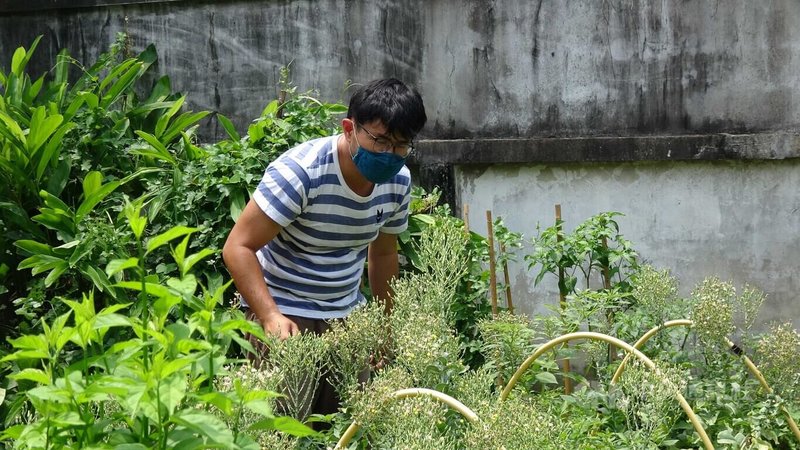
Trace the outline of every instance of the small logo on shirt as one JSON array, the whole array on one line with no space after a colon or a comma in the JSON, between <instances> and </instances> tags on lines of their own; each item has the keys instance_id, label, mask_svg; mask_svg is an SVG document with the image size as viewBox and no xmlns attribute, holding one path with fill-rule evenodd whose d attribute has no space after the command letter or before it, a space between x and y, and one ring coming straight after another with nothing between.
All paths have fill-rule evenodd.
<instances>
[{"instance_id":1,"label":"small logo on shirt","mask_svg":"<svg viewBox=\"0 0 800 450\"><path fill-rule=\"evenodd\" d=\"M383 209L379 209L377 212L376 221L378 223L380 223L382 219L383 215Z\"/></svg>"}]
</instances>

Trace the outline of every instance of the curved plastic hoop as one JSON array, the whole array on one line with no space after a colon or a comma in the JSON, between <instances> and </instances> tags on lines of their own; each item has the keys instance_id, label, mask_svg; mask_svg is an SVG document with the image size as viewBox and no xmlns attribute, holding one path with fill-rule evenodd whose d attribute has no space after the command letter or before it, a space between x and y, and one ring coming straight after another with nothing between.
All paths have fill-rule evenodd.
<instances>
[{"instance_id":1,"label":"curved plastic hoop","mask_svg":"<svg viewBox=\"0 0 800 450\"><path fill-rule=\"evenodd\" d=\"M580 339L584 339L601 340L617 346L626 350L658 374L660 373L652 360L628 343L611 336L594 332L577 332L560 336L540 346L531 356L527 358L517 370L507 385L503 390L500 397L501 401L505 400L522 375L536 359L556 345L573 340ZM680 393L676 393L676 398L703 442L704 446L707 450L714 450L714 447L698 418L686 400Z\"/></svg>"},{"instance_id":2,"label":"curved plastic hoop","mask_svg":"<svg viewBox=\"0 0 800 450\"><path fill-rule=\"evenodd\" d=\"M676 326L685 326L689 327L693 326L693 321L685 319L667 321L663 325L653 328L640 337L633 346L637 350L643 346L649 339L660 331L660 330ZM773 391L759 370L751 360L745 354L739 354L740 357L750 373L758 380L761 385L767 392L772 393ZM785 415L788 426L792 431L796 439L800 442L800 429L786 408L781 406L781 410ZM612 384L616 382L624 369L629 358L631 358L629 353L622 361L616 371L611 381ZM735 344L725 337L726 344L732 349L736 348Z\"/></svg>"},{"instance_id":3,"label":"curved plastic hoop","mask_svg":"<svg viewBox=\"0 0 800 450\"><path fill-rule=\"evenodd\" d=\"M479 417L470 409L458 400L444 393L435 390L424 388L411 388L409 389L401 389L390 394L386 402L408 397L423 396L431 397L447 405L458 412L463 416L472 424L474 424L479 421ZM335 446L335 450L340 450L345 448L356 433L360 429L360 425L354 421L345 432Z\"/></svg>"}]
</instances>

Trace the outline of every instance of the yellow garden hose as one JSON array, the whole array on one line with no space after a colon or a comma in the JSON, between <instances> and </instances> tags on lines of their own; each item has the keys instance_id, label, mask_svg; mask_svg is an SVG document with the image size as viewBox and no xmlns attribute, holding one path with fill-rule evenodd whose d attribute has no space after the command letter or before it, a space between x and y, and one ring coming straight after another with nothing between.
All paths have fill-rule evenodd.
<instances>
[{"instance_id":1,"label":"yellow garden hose","mask_svg":"<svg viewBox=\"0 0 800 450\"><path fill-rule=\"evenodd\" d=\"M727 338L725 338L726 343L733 352L741 357L749 372L758 380L761 385L767 392L772 393L773 391L759 370L751 360L745 355L739 351L735 351L739 348ZM693 321L685 319L667 321L662 326L654 327L637 340L633 347L638 350L653 336L659 332L660 330L676 326L685 326L689 327L693 326ZM798 441L800 443L800 429L787 409L781 405L781 410L785 416L789 427ZM631 354L628 354L622 361L612 377L611 384L615 383L621 374Z\"/></svg>"},{"instance_id":2,"label":"yellow garden hose","mask_svg":"<svg viewBox=\"0 0 800 450\"><path fill-rule=\"evenodd\" d=\"M447 405L458 412L463 416L472 424L474 424L479 421L478 417L473 411L456 399L444 393L435 390L424 388L410 388L408 389L402 389L389 394L386 402L409 397L424 396L431 397ZM360 428L358 422L354 421L345 432L335 446L335 450L343 450Z\"/></svg>"},{"instance_id":3,"label":"yellow garden hose","mask_svg":"<svg viewBox=\"0 0 800 450\"><path fill-rule=\"evenodd\" d=\"M525 371L529 368L531 364L543 354L558 345L573 340L581 339L600 340L609 343L626 350L658 374L660 373L654 363L637 349L628 343L614 337L600 333L592 332L577 332L563 335L552 340L539 347L531 356L527 358L517 370L507 385L501 393L500 400L504 401L508 396ZM680 393L676 393L676 397L704 444L706 450L713 450L714 447L698 418L686 400Z\"/></svg>"}]
</instances>

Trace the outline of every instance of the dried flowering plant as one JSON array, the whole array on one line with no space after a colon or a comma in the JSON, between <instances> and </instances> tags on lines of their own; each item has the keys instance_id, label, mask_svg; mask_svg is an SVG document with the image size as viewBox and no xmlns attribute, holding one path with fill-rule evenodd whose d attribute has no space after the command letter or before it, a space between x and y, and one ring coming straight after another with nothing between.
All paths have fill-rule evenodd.
<instances>
[{"instance_id":1,"label":"dried flowering plant","mask_svg":"<svg viewBox=\"0 0 800 450\"><path fill-rule=\"evenodd\" d=\"M328 359L329 344L325 339L312 333L304 333L281 340L274 336L267 336L268 354L260 366L261 369L276 372L279 382L277 391L285 396L278 403L277 408L281 413L291 416L298 420L303 421L309 416L315 395L319 386L320 379Z\"/></svg>"},{"instance_id":2,"label":"dried flowering plant","mask_svg":"<svg viewBox=\"0 0 800 450\"><path fill-rule=\"evenodd\" d=\"M329 348L327 366L329 370L329 380L336 390L340 398L345 398L358 387L362 377L370 368L370 360L384 350L389 344L388 322L382 305L377 302L370 302L352 311L346 320L335 321L331 323L331 328L322 336L328 343Z\"/></svg>"},{"instance_id":3,"label":"dried flowering plant","mask_svg":"<svg viewBox=\"0 0 800 450\"><path fill-rule=\"evenodd\" d=\"M466 449L505 449L509 450L526 449L561 449L574 448L567 442L558 440L559 420L551 414L544 410L532 397L524 396L514 396L500 403L495 401L475 411L482 419L479 423L467 428L464 435L463 442Z\"/></svg>"},{"instance_id":4,"label":"dried flowering plant","mask_svg":"<svg viewBox=\"0 0 800 450\"><path fill-rule=\"evenodd\" d=\"M642 265L632 278L633 286L632 295L635 299L639 308L653 319L658 325L672 318L676 318L682 315L678 305L679 300L677 296L678 288L678 280L671 275L669 270L665 269L660 271L650 265Z\"/></svg>"},{"instance_id":5,"label":"dried flowering plant","mask_svg":"<svg viewBox=\"0 0 800 450\"><path fill-rule=\"evenodd\" d=\"M785 399L796 402L800 401L800 334L790 322L773 325L770 330L761 337L757 344L757 348L759 367L772 388Z\"/></svg>"},{"instance_id":6,"label":"dried flowering plant","mask_svg":"<svg viewBox=\"0 0 800 450\"><path fill-rule=\"evenodd\" d=\"M734 307L734 322L738 328L744 331L749 331L754 324L760 310L766 298L766 294L759 289L746 284L743 289L741 294L737 298Z\"/></svg>"},{"instance_id":7,"label":"dried flowering plant","mask_svg":"<svg viewBox=\"0 0 800 450\"><path fill-rule=\"evenodd\" d=\"M733 316L734 301L736 293L732 283L724 282L715 277L706 279L698 285L692 293L693 302L691 316L694 323L694 328L701 342L705 345L712 348L719 348L724 345L724 339L734 331Z\"/></svg>"},{"instance_id":8,"label":"dried flowering plant","mask_svg":"<svg viewBox=\"0 0 800 450\"><path fill-rule=\"evenodd\" d=\"M676 396L686 388L687 375L680 369L664 364L657 364L655 371L648 367L642 361L634 360L628 366L613 391L614 405L624 413L628 429L635 430L638 439L648 445L660 445L667 436L673 425L680 416L681 412Z\"/></svg>"}]
</instances>

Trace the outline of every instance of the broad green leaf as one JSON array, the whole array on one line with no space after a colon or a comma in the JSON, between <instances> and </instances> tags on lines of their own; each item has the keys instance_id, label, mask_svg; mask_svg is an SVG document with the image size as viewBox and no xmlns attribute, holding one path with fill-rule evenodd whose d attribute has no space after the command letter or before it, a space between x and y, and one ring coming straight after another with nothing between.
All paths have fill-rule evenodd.
<instances>
[{"instance_id":1,"label":"broad green leaf","mask_svg":"<svg viewBox=\"0 0 800 450\"><path fill-rule=\"evenodd\" d=\"M70 212L58 211L54 211L47 211L32 217L31 220L41 224L50 229L64 233L64 238L70 238L75 235L76 230L73 217Z\"/></svg>"},{"instance_id":2,"label":"broad green leaf","mask_svg":"<svg viewBox=\"0 0 800 450\"><path fill-rule=\"evenodd\" d=\"M24 59L26 55L26 51L24 47L18 47L15 51L12 57L11 68L11 72L15 74L19 77L22 76L23 64Z\"/></svg>"},{"instance_id":3,"label":"broad green leaf","mask_svg":"<svg viewBox=\"0 0 800 450\"><path fill-rule=\"evenodd\" d=\"M82 184L84 198L87 198L99 190L102 184L103 176L99 171L90 171L84 178Z\"/></svg>"},{"instance_id":4,"label":"broad green leaf","mask_svg":"<svg viewBox=\"0 0 800 450\"><path fill-rule=\"evenodd\" d=\"M91 253L94 248L97 244L95 240L89 239L80 240L79 243L75 248L72 254L68 260L70 267L75 267L76 263L82 259L82 258Z\"/></svg>"},{"instance_id":5,"label":"broad green leaf","mask_svg":"<svg viewBox=\"0 0 800 450\"><path fill-rule=\"evenodd\" d=\"M58 161L59 151L63 144L63 138L66 133L76 126L71 122L67 122L60 126L51 137L45 146L39 159L36 169L36 180L39 181L42 177L48 167L59 165Z\"/></svg>"},{"instance_id":6,"label":"broad green leaf","mask_svg":"<svg viewBox=\"0 0 800 450\"><path fill-rule=\"evenodd\" d=\"M181 279L174 278L174 277L167 279L166 284L170 287L174 289L179 293L185 296L189 296L193 295L197 288L198 284L196 278L193 274L188 274Z\"/></svg>"},{"instance_id":7,"label":"broad green leaf","mask_svg":"<svg viewBox=\"0 0 800 450\"><path fill-rule=\"evenodd\" d=\"M182 268L184 273L188 273L191 268L199 262L207 257L216 253L214 250L208 249L207 248L201 250L198 252L190 255L185 259L185 263Z\"/></svg>"},{"instance_id":8,"label":"broad green leaf","mask_svg":"<svg viewBox=\"0 0 800 450\"><path fill-rule=\"evenodd\" d=\"M273 100L266 106L261 115L261 117L274 115L278 110L280 105L278 101L279 100Z\"/></svg>"},{"instance_id":9,"label":"broad green leaf","mask_svg":"<svg viewBox=\"0 0 800 450\"><path fill-rule=\"evenodd\" d=\"M14 71L14 64L12 61L12 72L16 74L17 76L22 77L23 71L27 65L39 43L43 35L38 35L34 40L30 47L27 51L23 51L22 60L18 61L18 65Z\"/></svg>"},{"instance_id":10,"label":"broad green leaf","mask_svg":"<svg viewBox=\"0 0 800 450\"><path fill-rule=\"evenodd\" d=\"M44 281L45 288L54 284L63 273L69 268L69 264L65 261L60 263L54 267L47 276Z\"/></svg>"},{"instance_id":11,"label":"broad green leaf","mask_svg":"<svg viewBox=\"0 0 800 450\"><path fill-rule=\"evenodd\" d=\"M13 348L23 350L35 350L47 352L48 346L45 336L40 334L41 335L25 335L18 338L8 340Z\"/></svg>"},{"instance_id":12,"label":"broad green leaf","mask_svg":"<svg viewBox=\"0 0 800 450\"><path fill-rule=\"evenodd\" d=\"M141 211L144 201L143 197L131 203L126 199L126 203L124 207L123 212L133 233L137 239L140 239L147 223L147 217L141 215Z\"/></svg>"},{"instance_id":13,"label":"broad green leaf","mask_svg":"<svg viewBox=\"0 0 800 450\"><path fill-rule=\"evenodd\" d=\"M558 383L556 378L555 375L549 372L540 372L535 375L536 380L544 384L556 384Z\"/></svg>"},{"instance_id":14,"label":"broad green leaf","mask_svg":"<svg viewBox=\"0 0 800 450\"><path fill-rule=\"evenodd\" d=\"M66 261L61 258L48 255L38 254L27 258L20 262L18 269L32 269L33 275L35 275L51 269L62 263L66 263Z\"/></svg>"},{"instance_id":15,"label":"broad green leaf","mask_svg":"<svg viewBox=\"0 0 800 450\"><path fill-rule=\"evenodd\" d=\"M272 403L264 398L257 398L253 399L246 395L245 394L244 402L244 406L251 411L263 417L273 418L273 412ZM251 392L246 393L250 394Z\"/></svg>"},{"instance_id":16,"label":"broad green leaf","mask_svg":"<svg viewBox=\"0 0 800 450\"><path fill-rule=\"evenodd\" d=\"M101 106L106 109L118 100L118 99L123 92L132 86L135 81L141 74L142 62L136 62L129 70L119 77L119 78L109 89L103 97L101 102Z\"/></svg>"},{"instance_id":17,"label":"broad green leaf","mask_svg":"<svg viewBox=\"0 0 800 450\"><path fill-rule=\"evenodd\" d=\"M178 412L170 418L170 422L187 428L200 435L208 438L212 444L224 446L231 449L234 445L234 438L232 433L224 423L218 418L204 411L190 409L186 409Z\"/></svg>"},{"instance_id":18,"label":"broad green leaf","mask_svg":"<svg viewBox=\"0 0 800 450\"><path fill-rule=\"evenodd\" d=\"M164 405L170 415L174 414L177 408L186 396L187 388L187 378L182 374L175 374L175 376L167 376L167 378L161 380L158 389L160 402Z\"/></svg>"},{"instance_id":19,"label":"broad green leaf","mask_svg":"<svg viewBox=\"0 0 800 450\"><path fill-rule=\"evenodd\" d=\"M164 134L160 137L162 142L168 143L175 139L184 130L206 117L211 112L207 111L202 111L195 113L187 113L183 114L174 120L174 122L165 130Z\"/></svg>"},{"instance_id":20,"label":"broad green leaf","mask_svg":"<svg viewBox=\"0 0 800 450\"><path fill-rule=\"evenodd\" d=\"M142 62L145 68L156 62L158 58L157 50L154 44L149 44L144 51L141 52L137 57L138 60Z\"/></svg>"},{"instance_id":21,"label":"broad green leaf","mask_svg":"<svg viewBox=\"0 0 800 450\"><path fill-rule=\"evenodd\" d=\"M31 84L25 93L25 103L32 103L41 90L44 80L44 76L39 77L33 84Z\"/></svg>"},{"instance_id":22,"label":"broad green leaf","mask_svg":"<svg viewBox=\"0 0 800 450\"><path fill-rule=\"evenodd\" d=\"M174 297L171 293L169 289L165 287L158 284L147 282L149 283L145 283L145 289L149 295L153 295L159 297ZM124 281L115 284L115 286L127 289L138 291L142 291L142 283L137 281Z\"/></svg>"},{"instance_id":23,"label":"broad green leaf","mask_svg":"<svg viewBox=\"0 0 800 450\"><path fill-rule=\"evenodd\" d=\"M36 399L46 402L51 402L67 404L71 402L70 395L63 389L52 385L48 386L39 386L25 392L29 398Z\"/></svg>"},{"instance_id":24,"label":"broad green leaf","mask_svg":"<svg viewBox=\"0 0 800 450\"><path fill-rule=\"evenodd\" d=\"M243 193L237 190L233 194L231 199L230 208L230 217L236 222L241 214L243 210L246 205L246 201Z\"/></svg>"},{"instance_id":25,"label":"broad green leaf","mask_svg":"<svg viewBox=\"0 0 800 450\"><path fill-rule=\"evenodd\" d=\"M153 309L157 317L165 318L171 308L181 302L181 298L176 295L172 295L171 293L166 295L160 295L158 299L153 303Z\"/></svg>"},{"instance_id":26,"label":"broad green leaf","mask_svg":"<svg viewBox=\"0 0 800 450\"><path fill-rule=\"evenodd\" d=\"M314 430L295 419L291 417L285 416L286 417L267 418L256 423L249 427L250 430L276 430L296 437L313 436L317 434Z\"/></svg>"},{"instance_id":27,"label":"broad green leaf","mask_svg":"<svg viewBox=\"0 0 800 450\"><path fill-rule=\"evenodd\" d=\"M120 181L111 181L101 187L87 198L85 198L79 206L76 215L76 221L78 221L94 209L94 207L120 186Z\"/></svg>"},{"instance_id":28,"label":"broad green leaf","mask_svg":"<svg viewBox=\"0 0 800 450\"><path fill-rule=\"evenodd\" d=\"M198 398L204 403L213 405L217 408L227 416L233 416L233 400L229 396L224 393L220 392L212 392L200 395Z\"/></svg>"},{"instance_id":29,"label":"broad green leaf","mask_svg":"<svg viewBox=\"0 0 800 450\"><path fill-rule=\"evenodd\" d=\"M46 359L50 357L49 353L43 351L35 350L21 350L3 357L0 362L4 361L25 360L31 359L36 360Z\"/></svg>"},{"instance_id":30,"label":"broad green leaf","mask_svg":"<svg viewBox=\"0 0 800 450\"><path fill-rule=\"evenodd\" d=\"M40 148L56 131L61 125L64 118L60 115L45 116L45 108L42 106L37 109L33 117L26 143L29 155L34 156Z\"/></svg>"},{"instance_id":31,"label":"broad green leaf","mask_svg":"<svg viewBox=\"0 0 800 450\"><path fill-rule=\"evenodd\" d=\"M51 381L50 377L41 369L28 368L16 373L9 375L9 378L16 380L26 380L33 381L39 384L44 385L50 385Z\"/></svg>"},{"instance_id":32,"label":"broad green leaf","mask_svg":"<svg viewBox=\"0 0 800 450\"><path fill-rule=\"evenodd\" d=\"M51 247L45 244L36 241L30 240L19 240L14 242L14 245L21 249L25 252L30 255L39 254L44 254L54 256L53 251Z\"/></svg>"},{"instance_id":33,"label":"broad green leaf","mask_svg":"<svg viewBox=\"0 0 800 450\"><path fill-rule=\"evenodd\" d=\"M172 106L160 117L156 125L154 132L155 137L160 139L163 135L169 121L181 108L185 100L186 96L182 96L173 102ZM163 140L164 142L168 142L168 140Z\"/></svg>"},{"instance_id":34,"label":"broad green leaf","mask_svg":"<svg viewBox=\"0 0 800 450\"><path fill-rule=\"evenodd\" d=\"M113 327L127 327L132 326L131 319L125 316L118 314L104 314L95 316L94 329L101 330L107 329Z\"/></svg>"},{"instance_id":35,"label":"broad green leaf","mask_svg":"<svg viewBox=\"0 0 800 450\"><path fill-rule=\"evenodd\" d=\"M176 226L163 233L148 240L146 248L146 255L158 248L179 237L181 237L199 230L199 228L188 227L184 226Z\"/></svg>"},{"instance_id":36,"label":"broad green leaf","mask_svg":"<svg viewBox=\"0 0 800 450\"><path fill-rule=\"evenodd\" d=\"M216 117L221 125L231 139L232 140L237 142L241 140L241 136L240 136L232 122L228 118L221 114L217 112Z\"/></svg>"},{"instance_id":37,"label":"broad green leaf","mask_svg":"<svg viewBox=\"0 0 800 450\"><path fill-rule=\"evenodd\" d=\"M72 217L72 211L70 207L60 199L46 191L43 190L38 193L43 200L46 206L56 211L60 211L68 215L68 217Z\"/></svg>"},{"instance_id":38,"label":"broad green leaf","mask_svg":"<svg viewBox=\"0 0 800 450\"><path fill-rule=\"evenodd\" d=\"M169 162L173 165L177 163L173 155L168 150L164 144L156 137L150 134L140 130L136 130L135 133L151 145L152 151L142 150L132 150L133 153L145 155Z\"/></svg>"},{"instance_id":39,"label":"broad green leaf","mask_svg":"<svg viewBox=\"0 0 800 450\"><path fill-rule=\"evenodd\" d=\"M109 262L106 267L106 275L110 278L119 272L129 268L138 266L138 258L132 257L125 259L115 259Z\"/></svg>"},{"instance_id":40,"label":"broad green leaf","mask_svg":"<svg viewBox=\"0 0 800 450\"><path fill-rule=\"evenodd\" d=\"M67 49L65 48L58 52L56 60L56 65L53 70L54 73L53 78L53 83L57 85L68 82L68 74L71 62L71 58Z\"/></svg>"},{"instance_id":41,"label":"broad green leaf","mask_svg":"<svg viewBox=\"0 0 800 450\"><path fill-rule=\"evenodd\" d=\"M111 283L102 270L92 265L88 265L79 269L83 273L88 276L99 290L108 294L115 298L116 298L116 294Z\"/></svg>"},{"instance_id":42,"label":"broad green leaf","mask_svg":"<svg viewBox=\"0 0 800 450\"><path fill-rule=\"evenodd\" d=\"M105 90L111 83L125 72L130 70L133 65L137 63L136 59L130 58L123 61L116 65L100 83L98 89L101 91Z\"/></svg>"},{"instance_id":43,"label":"broad green leaf","mask_svg":"<svg viewBox=\"0 0 800 450\"><path fill-rule=\"evenodd\" d=\"M82 420L80 415L74 411L67 411L62 413L58 414L51 418L52 421L55 426L60 428L64 428L72 426L76 426L79 427L87 424Z\"/></svg>"},{"instance_id":44,"label":"broad green leaf","mask_svg":"<svg viewBox=\"0 0 800 450\"><path fill-rule=\"evenodd\" d=\"M0 131L4 130L4 129L8 131L7 137L15 140L15 144L21 149L27 148L26 144L26 136L22 129L16 121L0 110L0 121L4 127L0 126ZM27 154L26 156L25 155L27 161Z\"/></svg>"}]
</instances>

